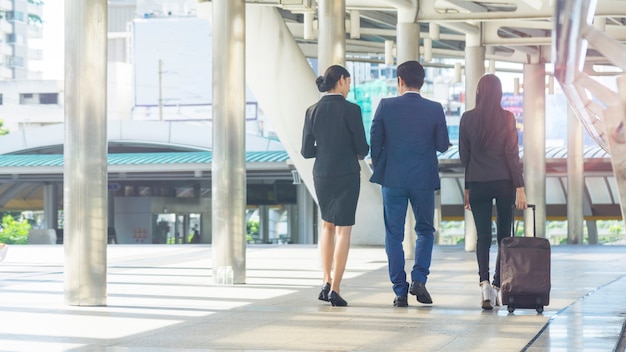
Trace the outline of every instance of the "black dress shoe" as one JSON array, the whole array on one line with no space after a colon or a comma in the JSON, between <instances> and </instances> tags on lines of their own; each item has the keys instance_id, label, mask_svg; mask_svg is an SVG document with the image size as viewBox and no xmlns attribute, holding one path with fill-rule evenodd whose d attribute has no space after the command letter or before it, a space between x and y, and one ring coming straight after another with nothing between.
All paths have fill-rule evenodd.
<instances>
[{"instance_id":1,"label":"black dress shoe","mask_svg":"<svg viewBox=\"0 0 626 352\"><path fill-rule=\"evenodd\" d=\"M347 306L348 304L339 294L334 291L331 291L329 296L329 300L333 307L334 306Z\"/></svg>"},{"instance_id":2,"label":"black dress shoe","mask_svg":"<svg viewBox=\"0 0 626 352\"><path fill-rule=\"evenodd\" d=\"M396 297L394 300L394 306L397 307L408 307L408 300L407 296L396 296Z\"/></svg>"},{"instance_id":3,"label":"black dress shoe","mask_svg":"<svg viewBox=\"0 0 626 352\"><path fill-rule=\"evenodd\" d=\"M426 304L431 304L433 303L430 295L426 288L424 283L416 281L412 281L409 292L413 295L415 295L417 299L418 302Z\"/></svg>"},{"instance_id":4,"label":"black dress shoe","mask_svg":"<svg viewBox=\"0 0 626 352\"><path fill-rule=\"evenodd\" d=\"M331 285L330 283L326 283L322 288L322 289L317 299L328 302L329 300L329 296Z\"/></svg>"}]
</instances>

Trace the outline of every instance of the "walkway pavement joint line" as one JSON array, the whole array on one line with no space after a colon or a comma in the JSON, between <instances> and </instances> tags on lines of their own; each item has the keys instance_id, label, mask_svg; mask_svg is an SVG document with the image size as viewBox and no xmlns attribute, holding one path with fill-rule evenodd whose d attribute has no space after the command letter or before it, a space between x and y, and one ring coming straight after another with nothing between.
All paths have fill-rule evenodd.
<instances>
[{"instance_id":1,"label":"walkway pavement joint line","mask_svg":"<svg viewBox=\"0 0 626 352\"><path fill-rule=\"evenodd\" d=\"M622 328L620 332L620 339L619 339L613 352L620 351L626 351L626 321L623 322Z\"/></svg>"},{"instance_id":2,"label":"walkway pavement joint line","mask_svg":"<svg viewBox=\"0 0 626 352\"><path fill-rule=\"evenodd\" d=\"M548 320L535 336L531 339L528 343L520 352L525 352L540 338L554 320L559 317L565 312L573 306L581 302L585 299L596 293L602 289L622 279L626 278L626 274L625 274L605 284L600 286L584 295L558 311L552 316ZM617 343L614 351L624 351L626 348L626 338L625 334L626 324L626 319L620 333L620 338ZM619 349L620 344L622 344L624 348Z\"/></svg>"}]
</instances>

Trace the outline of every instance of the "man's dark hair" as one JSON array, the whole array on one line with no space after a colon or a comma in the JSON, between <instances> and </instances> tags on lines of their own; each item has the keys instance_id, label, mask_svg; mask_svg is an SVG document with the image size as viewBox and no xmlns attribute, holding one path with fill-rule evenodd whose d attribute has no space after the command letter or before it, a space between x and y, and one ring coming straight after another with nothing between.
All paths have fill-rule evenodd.
<instances>
[{"instance_id":1,"label":"man's dark hair","mask_svg":"<svg viewBox=\"0 0 626 352\"><path fill-rule=\"evenodd\" d=\"M411 61L407 61L401 64L397 68L397 76L403 79L407 87L421 89L424 83L425 73L423 66L418 62L413 60Z\"/></svg>"}]
</instances>

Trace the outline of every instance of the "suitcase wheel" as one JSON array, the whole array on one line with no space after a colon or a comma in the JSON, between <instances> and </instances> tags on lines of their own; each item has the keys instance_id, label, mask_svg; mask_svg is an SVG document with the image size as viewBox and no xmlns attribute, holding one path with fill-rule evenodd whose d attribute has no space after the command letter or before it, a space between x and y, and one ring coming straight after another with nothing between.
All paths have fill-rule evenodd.
<instances>
[{"instance_id":1,"label":"suitcase wheel","mask_svg":"<svg viewBox=\"0 0 626 352\"><path fill-rule=\"evenodd\" d=\"M515 301L513 296L510 296L509 299L509 304L507 305L508 311L509 313L513 313L515 310L514 301Z\"/></svg>"},{"instance_id":2,"label":"suitcase wheel","mask_svg":"<svg viewBox=\"0 0 626 352\"><path fill-rule=\"evenodd\" d=\"M544 306L540 303L542 303L541 297L537 296L536 299L536 309L537 313L542 313L544 309Z\"/></svg>"}]
</instances>

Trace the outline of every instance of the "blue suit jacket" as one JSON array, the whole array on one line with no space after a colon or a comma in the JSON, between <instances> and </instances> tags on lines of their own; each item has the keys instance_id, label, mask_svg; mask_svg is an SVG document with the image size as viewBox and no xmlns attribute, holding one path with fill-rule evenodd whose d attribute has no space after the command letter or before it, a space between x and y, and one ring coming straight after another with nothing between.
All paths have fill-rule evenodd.
<instances>
[{"instance_id":1,"label":"blue suit jacket","mask_svg":"<svg viewBox=\"0 0 626 352\"><path fill-rule=\"evenodd\" d=\"M448 132L443 109L441 104L424 98L419 94L411 92L407 92L401 96L390 98L382 99L377 108L371 127L371 153L373 168L373 174L369 181L383 185L385 187L408 188L424 190L435 190L440 188L437 153L446 151L449 146Z\"/></svg>"}]
</instances>

